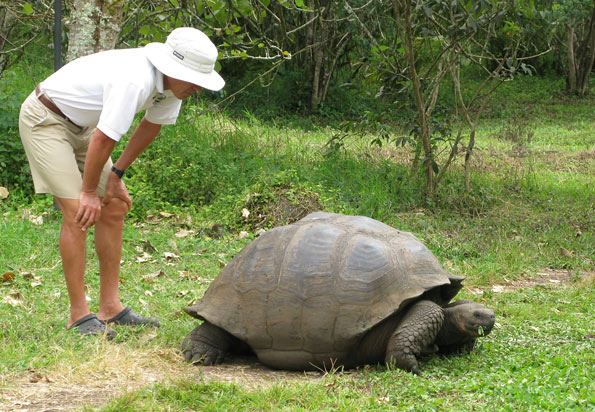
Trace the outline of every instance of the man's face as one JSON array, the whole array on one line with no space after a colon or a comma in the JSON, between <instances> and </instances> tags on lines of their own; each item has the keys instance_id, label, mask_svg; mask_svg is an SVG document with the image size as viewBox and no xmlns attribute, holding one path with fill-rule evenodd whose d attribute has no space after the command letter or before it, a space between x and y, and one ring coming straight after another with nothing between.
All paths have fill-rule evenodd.
<instances>
[{"instance_id":1,"label":"man's face","mask_svg":"<svg viewBox=\"0 0 595 412\"><path fill-rule=\"evenodd\" d=\"M200 86L184 81L172 78L168 76L164 76L164 88L172 91L176 98L183 100L187 98L196 92L200 92L202 89Z\"/></svg>"}]
</instances>

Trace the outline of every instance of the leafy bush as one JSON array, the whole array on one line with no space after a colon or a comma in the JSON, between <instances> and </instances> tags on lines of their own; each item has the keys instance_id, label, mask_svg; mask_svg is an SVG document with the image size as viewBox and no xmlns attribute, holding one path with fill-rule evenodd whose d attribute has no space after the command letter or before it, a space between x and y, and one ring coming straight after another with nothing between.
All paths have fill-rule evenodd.
<instances>
[{"instance_id":1,"label":"leafy bush","mask_svg":"<svg viewBox=\"0 0 595 412\"><path fill-rule=\"evenodd\" d=\"M14 83L14 79L7 73L7 78L0 83L0 186L7 187L12 197L17 193L17 197L25 196L29 197L33 194L32 183L29 167L23 147L19 136L18 127L18 118L20 106L25 97L23 93L9 86Z\"/></svg>"}]
</instances>

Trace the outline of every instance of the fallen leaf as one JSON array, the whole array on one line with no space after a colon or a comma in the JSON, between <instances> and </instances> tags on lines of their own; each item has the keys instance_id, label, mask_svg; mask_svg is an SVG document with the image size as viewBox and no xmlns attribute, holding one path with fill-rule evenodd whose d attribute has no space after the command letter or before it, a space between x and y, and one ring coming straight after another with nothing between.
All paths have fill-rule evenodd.
<instances>
[{"instance_id":1,"label":"fallen leaf","mask_svg":"<svg viewBox=\"0 0 595 412\"><path fill-rule=\"evenodd\" d=\"M241 212L242 215L244 219L247 219L249 217L250 213L249 209L243 208Z\"/></svg>"},{"instance_id":2,"label":"fallen leaf","mask_svg":"<svg viewBox=\"0 0 595 412\"><path fill-rule=\"evenodd\" d=\"M241 239L243 239L247 237L249 233L246 231L241 231L239 234L238 238Z\"/></svg>"},{"instance_id":3,"label":"fallen leaf","mask_svg":"<svg viewBox=\"0 0 595 412\"><path fill-rule=\"evenodd\" d=\"M593 334L589 334L584 337L587 339L594 339L595 337L595 335Z\"/></svg>"},{"instance_id":4,"label":"fallen leaf","mask_svg":"<svg viewBox=\"0 0 595 412\"><path fill-rule=\"evenodd\" d=\"M43 223L43 217L41 216L37 216L31 215L28 220L32 223L36 225L42 225Z\"/></svg>"},{"instance_id":5,"label":"fallen leaf","mask_svg":"<svg viewBox=\"0 0 595 412\"><path fill-rule=\"evenodd\" d=\"M149 296L153 296L153 293L151 291L147 290L145 292L144 290L144 295Z\"/></svg>"},{"instance_id":6,"label":"fallen leaf","mask_svg":"<svg viewBox=\"0 0 595 412\"><path fill-rule=\"evenodd\" d=\"M174 253L170 252L164 252L164 255L165 259L169 261L174 260L179 258L179 256Z\"/></svg>"},{"instance_id":7,"label":"fallen leaf","mask_svg":"<svg viewBox=\"0 0 595 412\"><path fill-rule=\"evenodd\" d=\"M141 278L145 281L149 283L151 283L153 282L155 278L165 276L166 274L164 271L160 270L157 271L146 275L145 275Z\"/></svg>"},{"instance_id":8,"label":"fallen leaf","mask_svg":"<svg viewBox=\"0 0 595 412\"><path fill-rule=\"evenodd\" d=\"M376 399L376 402L380 404L384 403L388 403L390 402L390 398L387 396L385 397L381 397Z\"/></svg>"},{"instance_id":9,"label":"fallen leaf","mask_svg":"<svg viewBox=\"0 0 595 412\"><path fill-rule=\"evenodd\" d=\"M156 252L157 250L151 243L149 240L145 240L141 239L141 244L144 250L147 251Z\"/></svg>"},{"instance_id":10,"label":"fallen leaf","mask_svg":"<svg viewBox=\"0 0 595 412\"><path fill-rule=\"evenodd\" d=\"M199 274L189 272L187 271L179 271L179 274L180 278L186 279L197 280L202 280L201 276L197 275Z\"/></svg>"},{"instance_id":11,"label":"fallen leaf","mask_svg":"<svg viewBox=\"0 0 595 412\"><path fill-rule=\"evenodd\" d=\"M182 238L186 237L193 232L185 229L181 229L176 233L173 235L178 238Z\"/></svg>"},{"instance_id":12,"label":"fallen leaf","mask_svg":"<svg viewBox=\"0 0 595 412\"><path fill-rule=\"evenodd\" d=\"M565 257L570 258L572 258L572 252L571 252L563 247L561 247L560 250L560 254Z\"/></svg>"},{"instance_id":13,"label":"fallen leaf","mask_svg":"<svg viewBox=\"0 0 595 412\"><path fill-rule=\"evenodd\" d=\"M6 199L8 197L9 193L8 189L4 187L0 187L0 199Z\"/></svg>"},{"instance_id":14,"label":"fallen leaf","mask_svg":"<svg viewBox=\"0 0 595 412\"><path fill-rule=\"evenodd\" d=\"M32 288L34 288L40 286L42 283L38 281L34 281L36 282L31 282L31 284L30 284Z\"/></svg>"},{"instance_id":15,"label":"fallen leaf","mask_svg":"<svg viewBox=\"0 0 595 412\"><path fill-rule=\"evenodd\" d=\"M24 298L20 291L15 290L11 290L9 293L9 296L20 301L22 301Z\"/></svg>"},{"instance_id":16,"label":"fallen leaf","mask_svg":"<svg viewBox=\"0 0 595 412\"><path fill-rule=\"evenodd\" d=\"M4 302L2 303L6 303L14 307L21 305L22 303L21 301L13 298L14 297L9 296L5 296L2 301Z\"/></svg>"},{"instance_id":17,"label":"fallen leaf","mask_svg":"<svg viewBox=\"0 0 595 412\"><path fill-rule=\"evenodd\" d=\"M22 272L21 275L25 280L33 280L35 278L35 274L31 272Z\"/></svg>"},{"instance_id":18,"label":"fallen leaf","mask_svg":"<svg viewBox=\"0 0 595 412\"><path fill-rule=\"evenodd\" d=\"M159 215L165 218L177 217L176 216L176 215L172 213L166 212L162 212L164 211L160 212L159 211Z\"/></svg>"},{"instance_id":19,"label":"fallen leaf","mask_svg":"<svg viewBox=\"0 0 595 412\"><path fill-rule=\"evenodd\" d=\"M15 273L11 272L5 272L2 277L2 282L5 283L13 283L16 277Z\"/></svg>"}]
</instances>

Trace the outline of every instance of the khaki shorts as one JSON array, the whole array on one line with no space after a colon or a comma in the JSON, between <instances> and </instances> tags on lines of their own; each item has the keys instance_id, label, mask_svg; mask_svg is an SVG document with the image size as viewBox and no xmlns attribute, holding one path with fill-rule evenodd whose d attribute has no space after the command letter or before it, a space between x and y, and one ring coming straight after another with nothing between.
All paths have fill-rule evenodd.
<instances>
[{"instance_id":1,"label":"khaki shorts","mask_svg":"<svg viewBox=\"0 0 595 412\"><path fill-rule=\"evenodd\" d=\"M59 198L72 199L78 199L82 186L82 177L88 144L95 129L94 127L82 128L59 116L48 109L42 104L33 91L21 106L19 121L19 130L21 138L30 166L36 193L49 193ZM105 189L113 163L109 158L103 169L97 191L100 197L105 196Z\"/></svg>"}]
</instances>

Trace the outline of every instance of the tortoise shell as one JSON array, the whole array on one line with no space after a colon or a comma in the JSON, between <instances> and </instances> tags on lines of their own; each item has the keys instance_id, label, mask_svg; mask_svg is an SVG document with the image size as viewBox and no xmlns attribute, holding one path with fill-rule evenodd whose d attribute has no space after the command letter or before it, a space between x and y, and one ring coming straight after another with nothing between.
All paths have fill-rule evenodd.
<instances>
[{"instance_id":1,"label":"tortoise shell","mask_svg":"<svg viewBox=\"0 0 595 412\"><path fill-rule=\"evenodd\" d=\"M377 324L399 312L410 303L422 296L444 306L454 297L461 287L462 278L451 275L442 267L434 255L411 233L400 231L371 218L316 212L293 224L275 228L264 233L236 255L213 281L199 302L185 309L190 315L207 321L225 330L249 345L263 363L274 367L299 368L308 364L323 364L330 359L343 359L356 348L363 335Z\"/></svg>"}]
</instances>

